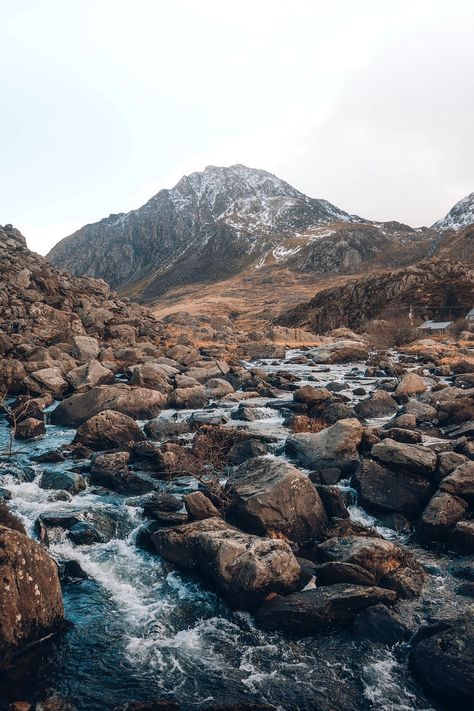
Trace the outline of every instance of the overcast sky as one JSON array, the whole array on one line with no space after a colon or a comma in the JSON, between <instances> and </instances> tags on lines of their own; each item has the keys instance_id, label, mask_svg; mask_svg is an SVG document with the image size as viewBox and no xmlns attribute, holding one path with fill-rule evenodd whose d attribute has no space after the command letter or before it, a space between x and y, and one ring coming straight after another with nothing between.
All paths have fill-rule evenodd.
<instances>
[{"instance_id":1,"label":"overcast sky","mask_svg":"<svg viewBox=\"0 0 474 711\"><path fill-rule=\"evenodd\" d=\"M0 0L0 224L12 223L23 231L31 247L44 254L55 242L86 223L139 206L161 188L173 186L182 175L212 165L239 163L272 171L312 197L324 197L345 210L378 220L395 219L414 225L430 224L447 212L454 202L474 190L474 2L470 0L325 1L313 0L99 0Z\"/></svg>"}]
</instances>

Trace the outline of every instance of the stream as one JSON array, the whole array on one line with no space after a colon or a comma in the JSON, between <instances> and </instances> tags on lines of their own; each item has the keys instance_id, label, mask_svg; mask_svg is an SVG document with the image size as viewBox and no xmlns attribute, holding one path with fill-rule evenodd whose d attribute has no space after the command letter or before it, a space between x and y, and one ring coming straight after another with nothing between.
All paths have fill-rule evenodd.
<instances>
[{"instance_id":1,"label":"stream","mask_svg":"<svg viewBox=\"0 0 474 711\"><path fill-rule=\"evenodd\" d=\"M92 487L64 502L38 486L43 469L70 469L71 461L40 466L32 458L70 442L75 430L47 425L47 436L17 446L18 453L6 464L33 468L33 480L24 482L0 470L0 486L12 492L11 508L23 521L30 535L36 537L33 526L39 514L57 512L79 513L88 520L103 514L115 530L110 542L76 546L63 535L51 542L50 553L58 562L77 561L89 577L63 586L66 616L74 625L65 635L44 645L34 658L35 664L24 664L18 674L0 678L0 709L6 709L10 701L41 696L50 687L72 700L79 711L106 711L120 703L169 697L181 704L183 711L202 709L213 703L255 701L274 704L279 711L384 711L435 710L440 708L429 700L406 668L408 645L400 644L393 648L354 639L348 630L296 640L287 638L282 634L257 630L249 613L231 611L219 597L203 588L197 579L176 571L158 556L135 547L136 533L145 520L136 498L95 492ZM421 599L401 603L396 609L414 627L435 617L460 612L470 601L454 593L461 582L449 573L455 557L419 547L409 536L384 527L357 505L356 493L352 490L351 518L375 526L385 536L410 547L429 573ZM352 389L363 386L369 393L379 379L363 377L364 364L352 363L324 368L288 362L303 353L292 349L284 360L253 363L270 371L291 370L302 384L324 385L330 381L345 381L351 389L342 391L356 401ZM281 443L288 434L279 411L265 406L269 399L249 400L262 406L263 419L245 424L254 431L277 436L273 454L281 456ZM162 489L179 495L196 488L196 482L187 478L161 483ZM8 439L8 428L4 418L0 420L0 450ZM187 418L192 412L167 410L162 416ZM228 414L238 403L224 409ZM349 481L340 483L350 489Z\"/></svg>"}]
</instances>

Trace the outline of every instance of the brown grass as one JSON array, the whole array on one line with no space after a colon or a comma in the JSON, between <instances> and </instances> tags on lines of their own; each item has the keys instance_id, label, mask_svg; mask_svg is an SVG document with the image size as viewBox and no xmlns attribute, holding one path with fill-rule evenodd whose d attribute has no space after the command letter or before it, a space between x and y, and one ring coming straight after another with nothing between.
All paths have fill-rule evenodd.
<instances>
[{"instance_id":1,"label":"brown grass","mask_svg":"<svg viewBox=\"0 0 474 711\"><path fill-rule=\"evenodd\" d=\"M291 423L291 433L317 433L328 427L327 423L323 420L319 418L311 418L305 415L295 415Z\"/></svg>"}]
</instances>

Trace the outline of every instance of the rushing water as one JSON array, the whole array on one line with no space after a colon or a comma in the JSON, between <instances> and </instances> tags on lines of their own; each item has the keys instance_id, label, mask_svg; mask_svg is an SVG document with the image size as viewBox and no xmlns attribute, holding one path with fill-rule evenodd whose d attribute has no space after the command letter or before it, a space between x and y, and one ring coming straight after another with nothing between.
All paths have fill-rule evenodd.
<instances>
[{"instance_id":1,"label":"rushing water","mask_svg":"<svg viewBox=\"0 0 474 711\"><path fill-rule=\"evenodd\" d=\"M31 458L71 441L75 431L48 425L47 436L22 446L12 461L21 466L32 466L36 472L34 481L19 483L16 477L0 473L0 485L12 492L11 506L34 536L34 523L39 514L47 512L75 512L90 520L103 514L115 529L109 542L76 547L63 534L50 545L50 553L58 562L76 560L89 578L63 586L67 618L75 625L65 636L44 646L32 665L26 661L13 676L0 678L0 709L12 700L40 698L49 687L72 699L80 711L104 711L127 701L169 697L179 702L184 710L200 709L217 702L260 701L274 704L280 711L354 711L370 709L381 711L435 710L406 669L407 648L401 644L390 651L384 646L354 640L348 630L297 640L256 629L250 614L232 611L216 595L204 589L196 579L176 571L156 555L137 549L134 538L144 519L135 499L95 492L91 487L67 501L55 501L54 492L42 490L38 484L43 468L70 468L70 463L38 465ZM431 573L421 600L402 604L399 611L414 626L433 616L459 611L464 599L454 595L457 582L448 572L452 561L441 554L416 548L416 554ZM362 365L332 366L327 373L313 367L288 363L299 351L289 351L286 362L261 361L260 365L270 371L291 370L302 383L324 384L338 379L351 385L344 393L357 400L351 390L362 385L369 391L377 380L362 377ZM258 432L275 434L281 442L287 434L278 410L265 408L265 400L260 401L265 418L247 425ZM399 536L357 507L353 491L352 518L377 526L381 534L399 541ZM190 479L161 484L164 489L179 494L196 486ZM8 435L4 419L0 423L0 450ZM407 536L401 541L415 548ZM189 416L190 412L180 412L179 417Z\"/></svg>"}]
</instances>

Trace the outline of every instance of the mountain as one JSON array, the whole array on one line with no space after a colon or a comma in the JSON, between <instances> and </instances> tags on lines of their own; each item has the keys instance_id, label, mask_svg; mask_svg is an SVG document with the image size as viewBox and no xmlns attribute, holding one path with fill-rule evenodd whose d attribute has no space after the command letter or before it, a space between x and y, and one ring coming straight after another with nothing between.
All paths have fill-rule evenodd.
<instances>
[{"instance_id":1,"label":"mountain","mask_svg":"<svg viewBox=\"0 0 474 711\"><path fill-rule=\"evenodd\" d=\"M451 210L447 214L447 215L433 224L432 228L439 231L454 230L458 230L468 226L474 224L474 192L468 195L455 204Z\"/></svg>"},{"instance_id":2,"label":"mountain","mask_svg":"<svg viewBox=\"0 0 474 711\"><path fill-rule=\"evenodd\" d=\"M418 318L446 317L450 319L462 318L474 303L474 269L463 263L442 259L433 259L420 262L414 266L378 273L348 281L341 285L321 290L311 299L283 312L276 320L276 324L288 327L302 327L318 333L344 326L357 330L373 319L389 319L408 314L410 307Z\"/></svg>"},{"instance_id":3,"label":"mountain","mask_svg":"<svg viewBox=\"0 0 474 711\"><path fill-rule=\"evenodd\" d=\"M174 286L201 281L215 281L235 274L260 258L279 249L287 238L294 237L328 224L362 222L361 218L347 213L324 200L309 198L272 174L240 165L222 168L212 166L182 178L174 188L162 190L139 209L110 216L96 223L87 225L57 244L46 257L53 263L77 275L88 275L105 279L115 289L140 291L142 300L148 300Z\"/></svg>"}]
</instances>

